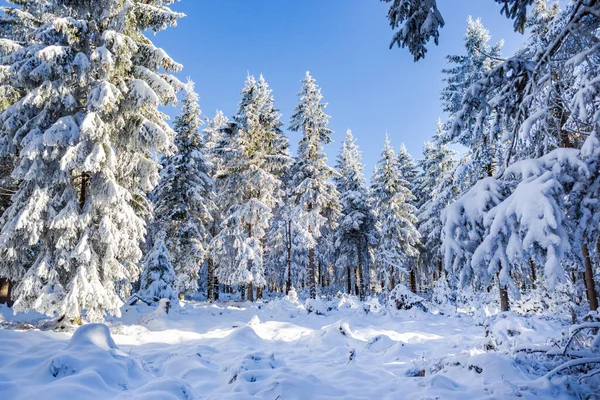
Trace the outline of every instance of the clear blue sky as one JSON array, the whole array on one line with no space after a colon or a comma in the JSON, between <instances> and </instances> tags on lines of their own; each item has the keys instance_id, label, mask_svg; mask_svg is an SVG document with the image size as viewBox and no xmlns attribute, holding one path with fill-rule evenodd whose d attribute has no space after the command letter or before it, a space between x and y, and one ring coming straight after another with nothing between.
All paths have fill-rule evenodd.
<instances>
[{"instance_id":1,"label":"clear blue sky","mask_svg":"<svg viewBox=\"0 0 600 400\"><path fill-rule=\"evenodd\" d=\"M439 92L443 86L441 70L445 65L445 55L462 53L462 41L468 15L480 17L492 36L492 41L505 40L504 54L510 54L525 40L524 36L512 32L512 22L499 13L499 5L491 0L439 0L439 6L447 24L441 31L440 46L430 45L426 58L416 63L406 49L387 49L393 33L386 19L388 4L377 0L181 0L172 7L187 14L176 27L159 33L152 39L185 67L179 78L192 77L201 98L201 109L211 118L218 108L230 116L235 113L245 79L248 73L256 75L263 74L273 90L276 106L281 110L286 127L297 100L296 96L305 71L309 69L323 90L335 142L325 148L332 165L347 128L351 128L362 151L368 178L379 156L387 130L396 149L404 142L415 159L420 158L423 143L434 134L438 118L443 117L439 100ZM300 134L288 132L291 146L295 150ZM174 116L176 111L171 108L166 112Z\"/></svg>"},{"instance_id":2,"label":"clear blue sky","mask_svg":"<svg viewBox=\"0 0 600 400\"><path fill-rule=\"evenodd\" d=\"M368 178L379 156L387 130L396 149L404 142L415 159L420 158L423 143L434 134L438 118L443 117L439 100L439 92L443 86L441 70L445 64L445 55L463 52L462 41L468 16L480 17L492 36L492 41L505 40L505 55L513 51L526 39L512 31L512 22L499 13L499 5L491 0L442 0L438 2L446 24L441 33L440 46L430 45L426 58L416 63L406 49L387 49L393 33L387 22L387 4L376 0L183 0L172 7L188 15L175 28L159 33L153 40L185 67L180 76L192 78L201 97L201 109L210 117L219 108L228 116L234 115L247 72L256 75L263 74L273 90L276 106L281 110L286 127L297 99L296 95L305 71L309 69L323 90L335 142L325 148L332 165L347 128L351 128L362 151ZM300 134L288 132L290 142L294 150Z\"/></svg>"}]
</instances>

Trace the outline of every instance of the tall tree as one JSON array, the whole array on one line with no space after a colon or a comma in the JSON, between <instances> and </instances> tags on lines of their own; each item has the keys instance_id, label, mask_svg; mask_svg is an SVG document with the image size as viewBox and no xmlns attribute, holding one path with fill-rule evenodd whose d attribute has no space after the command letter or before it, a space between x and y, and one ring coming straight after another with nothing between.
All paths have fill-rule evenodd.
<instances>
[{"instance_id":1,"label":"tall tree","mask_svg":"<svg viewBox=\"0 0 600 400\"><path fill-rule=\"evenodd\" d=\"M414 199L410 203L416 207L419 200L416 195L416 188L418 171L413 158L406 148L406 147L403 143L400 147L398 154L398 169L401 178L407 182L407 186L413 195ZM420 258L416 257L411 259L408 267L409 277L409 288L413 293L417 293L417 271L419 268L418 262Z\"/></svg>"},{"instance_id":2,"label":"tall tree","mask_svg":"<svg viewBox=\"0 0 600 400\"><path fill-rule=\"evenodd\" d=\"M84 313L89 320L101 320L106 313L118 315L122 302L119 292L126 294L130 282L137 279L139 272L137 264L141 257L140 245L146 232L145 219L152 209L146 195L158 181L158 164L149 156L170 150L173 134L157 105L173 102L181 84L170 74L181 69L163 50L154 46L144 33L148 31L156 32L175 24L184 15L169 10L170 0L132 1L75 2L30 0L14 2L19 8L5 8L0 18L0 34L5 55L1 63L15 72L2 76L2 86L10 87L19 99L0 114L2 128L2 152L16 155L18 165L12 175L21 182L12 204L2 217L0 237L0 275L20 281L14 292L16 310L34 309L51 315L57 313L76 320Z\"/></svg>"},{"instance_id":3,"label":"tall tree","mask_svg":"<svg viewBox=\"0 0 600 400\"><path fill-rule=\"evenodd\" d=\"M210 120L204 130L203 143L210 161L211 168L209 174L213 179L213 184L217 173L221 167L221 160L216 152L217 146L221 139L223 131L229 123L228 118L224 115L222 111L218 110L214 118ZM215 273L215 265L211 251L207 255L207 285L207 297L209 301L217 300L219 293L219 283L217 275ZM212 216L209 230L211 237L216 236L219 231L222 218L221 207L216 205L212 210Z\"/></svg>"},{"instance_id":4,"label":"tall tree","mask_svg":"<svg viewBox=\"0 0 600 400\"><path fill-rule=\"evenodd\" d=\"M350 130L348 130L336 163L336 168L339 175L334 179L340 196L341 212L338 226L335 232L336 264L341 271L345 271L349 283L351 279L350 270L356 270L355 274L359 287L359 297L364 298L366 291L366 279L369 275L368 271L370 248L376 244L377 236L375 224L376 220L371 208L371 203L363 172L364 166L361 161L361 155L355 140Z\"/></svg>"},{"instance_id":5,"label":"tall tree","mask_svg":"<svg viewBox=\"0 0 600 400\"><path fill-rule=\"evenodd\" d=\"M417 222L416 213L416 207L411 203L416 200L408 186L408 182L400 175L398 160L388 138L386 137L383 150L372 180L372 194L374 199L377 218L377 224L380 236L378 245L375 251L375 263L378 269L380 278L384 283L384 287L391 289L396 282L396 278L400 272L408 272L410 264L419 255L418 248L420 236L415 226Z\"/></svg>"},{"instance_id":6,"label":"tall tree","mask_svg":"<svg viewBox=\"0 0 600 400\"><path fill-rule=\"evenodd\" d=\"M225 206L226 211L221 230L213 242L214 252L219 264L218 275L220 281L229 284L249 284L248 299L253 300L253 285L262 288L266 283L263 258L264 250L263 240L273 214L273 209L282 201L283 195L281 177L290 161L286 139L281 130L280 114L274 105L270 89L262 76L258 82L251 76L247 79L237 114L225 129L224 135L228 145L220 149L228 155L216 176L222 185L220 198Z\"/></svg>"},{"instance_id":7,"label":"tall tree","mask_svg":"<svg viewBox=\"0 0 600 400\"><path fill-rule=\"evenodd\" d=\"M327 165L327 158L323 150L323 146L331 142L330 136L332 132L328 127L329 116L324 112L327 103L322 103L321 91L311 74L307 71L305 77L302 81L302 89L299 94L299 103L296 107L290 122L290 130L296 132L302 132L303 136L298 145L298 155L292 168L291 177L292 196L295 207L295 218L302 223L303 229L299 234L305 235L308 253L307 275L311 299L316 298L315 248L322 233L323 228L335 229L339 212L338 193L334 185L329 179L335 175L335 171Z\"/></svg>"},{"instance_id":8,"label":"tall tree","mask_svg":"<svg viewBox=\"0 0 600 400\"><path fill-rule=\"evenodd\" d=\"M180 293L191 293L196 290L200 267L206 258L211 237L210 226L212 222L212 215L215 208L211 171L212 167L199 130L201 123L201 111L198 105L198 96L194 91L194 83L190 81L186 85L181 114L177 116L174 123L176 152L165 159L164 167L161 171L159 184L155 190L154 233L164 238L176 276L176 290Z\"/></svg>"},{"instance_id":9,"label":"tall tree","mask_svg":"<svg viewBox=\"0 0 600 400\"><path fill-rule=\"evenodd\" d=\"M453 158L456 153L441 142L441 136L444 130L440 121L435 136L431 142L425 143L423 151L423 159L418 162L421 171L416 191L422 195L418 204L418 229L421 236L421 262L436 269L438 276L442 274L442 261L440 249L441 245L442 221L441 217L442 211L456 198L456 192L453 180L453 172L456 164Z\"/></svg>"}]
</instances>

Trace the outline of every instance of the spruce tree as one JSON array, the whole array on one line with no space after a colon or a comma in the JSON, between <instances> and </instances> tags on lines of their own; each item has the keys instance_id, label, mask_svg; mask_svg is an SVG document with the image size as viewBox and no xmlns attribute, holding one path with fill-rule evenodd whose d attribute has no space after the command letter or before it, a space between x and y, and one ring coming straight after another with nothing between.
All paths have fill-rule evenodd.
<instances>
[{"instance_id":1,"label":"spruce tree","mask_svg":"<svg viewBox=\"0 0 600 400\"><path fill-rule=\"evenodd\" d=\"M355 140L350 130L348 130L336 163L336 168L339 175L334 179L340 196L341 213L338 226L335 232L335 244L336 266L341 272L341 277L345 274L348 281L347 287L350 287L351 275L351 270L354 270L359 289L358 295L363 299L366 293L366 280L369 275L370 250L376 243L377 238L375 218L371 208L371 203L363 172L364 166L361 161L361 155Z\"/></svg>"},{"instance_id":2,"label":"spruce tree","mask_svg":"<svg viewBox=\"0 0 600 400\"><path fill-rule=\"evenodd\" d=\"M436 134L432 141L425 143L423 151L423 159L418 162L421 172L418 180L420 186L416 189L422 196L418 204L418 229L421 236L422 250L420 256L422 264L432 266L440 277L442 273L442 260L440 250L442 239L441 235L442 227L441 212L456 198L456 191L453 180L453 174L456 163L453 159L455 153L442 143L441 139L443 132L443 125L439 121Z\"/></svg>"},{"instance_id":3,"label":"spruce tree","mask_svg":"<svg viewBox=\"0 0 600 400\"><path fill-rule=\"evenodd\" d=\"M418 256L419 234L415 226L417 222L416 213L416 207L411 203L416 200L409 187L408 182L401 176L397 157L387 137L372 180L372 195L374 199L375 209L377 216L377 225L379 233L379 242L375 250L375 263L378 269L378 276L384 282L383 286L388 289L392 289L396 281L397 274L408 272L411 264Z\"/></svg>"},{"instance_id":4,"label":"spruce tree","mask_svg":"<svg viewBox=\"0 0 600 400\"><path fill-rule=\"evenodd\" d=\"M146 233L145 219L150 216L151 206L146 194L153 189L158 179L158 164L149 155L170 151L173 134L158 106L172 102L181 85L171 74L182 69L163 50L156 47L145 35L146 31L159 31L175 24L184 15L168 9L170 0L134 1L71 2L33 0L14 2L19 8L5 8L0 18L0 35L2 39L2 66L13 72L2 76L2 87L14 97L0 116L2 126L0 152L16 156L14 176L20 183L12 204L2 216L0 236L0 275L20 282L13 293L16 311L34 310L78 320L84 312L88 320L101 320L106 313L117 314L131 282L137 280L139 273L137 265L142 255L140 245Z\"/></svg>"},{"instance_id":5,"label":"spruce tree","mask_svg":"<svg viewBox=\"0 0 600 400\"><path fill-rule=\"evenodd\" d=\"M251 76L247 79L237 113L224 131L223 137L218 145L218 153L224 156L217 178L220 188L219 198L225 209L221 230L213 242L213 252L217 260L218 268L217 273L220 281L227 284L249 284L248 299L253 300L253 285L260 291L266 283L263 257L264 251L263 239L269 226L275 206L281 202L284 194L282 188L281 176L290 160L287 148L287 140L281 130L280 114L274 106L271 91L261 75L258 82Z\"/></svg>"},{"instance_id":6,"label":"spruce tree","mask_svg":"<svg viewBox=\"0 0 600 400\"><path fill-rule=\"evenodd\" d=\"M210 161L210 171L209 175L213 178L213 184L215 180L217 172L221 167L221 160L216 151L217 145L221 139L223 131L228 124L228 118L224 115L222 111L218 110L214 118L210 120L204 130L203 143ZM217 275L215 273L215 263L213 259L212 252L207 253L207 297L209 301L217 300L219 295L219 283ZM216 236L220 229L220 225L222 220L222 208L216 204L212 211L211 223L209 229L211 237Z\"/></svg>"},{"instance_id":7,"label":"spruce tree","mask_svg":"<svg viewBox=\"0 0 600 400\"><path fill-rule=\"evenodd\" d=\"M176 274L169 260L169 253L163 239L158 235L155 240L152 248L145 257L142 263L144 268L140 277L140 289L137 295L148 303L155 303L161 299L177 300L178 296L178 292L176 288Z\"/></svg>"},{"instance_id":8,"label":"spruce tree","mask_svg":"<svg viewBox=\"0 0 600 400\"><path fill-rule=\"evenodd\" d=\"M327 158L323 150L323 146L331 142L330 136L332 132L328 127L329 116L324 112L327 103L322 103L321 91L311 74L307 71L305 77L302 81L302 89L299 94L299 103L296 107L290 122L290 130L296 132L302 132L302 138L299 143L297 157L292 167L290 187L292 188L291 195L294 202L294 216L302 225L302 231L297 233L304 236L301 242L307 243L308 261L306 272L310 294L310 298L315 299L317 293L315 248L324 228L335 229L339 213L338 194L334 184L329 179L335 175L334 170L327 165Z\"/></svg>"},{"instance_id":9,"label":"spruce tree","mask_svg":"<svg viewBox=\"0 0 600 400\"><path fill-rule=\"evenodd\" d=\"M200 267L206 258L211 237L210 226L212 222L212 213L215 208L211 172L212 167L199 130L201 123L201 111L198 105L198 96L194 91L194 83L190 81L186 86L181 113L174 122L176 152L165 160L164 167L161 171L159 184L155 190L154 233L164 238L176 276L176 289L179 294L192 293L196 290Z\"/></svg>"}]
</instances>

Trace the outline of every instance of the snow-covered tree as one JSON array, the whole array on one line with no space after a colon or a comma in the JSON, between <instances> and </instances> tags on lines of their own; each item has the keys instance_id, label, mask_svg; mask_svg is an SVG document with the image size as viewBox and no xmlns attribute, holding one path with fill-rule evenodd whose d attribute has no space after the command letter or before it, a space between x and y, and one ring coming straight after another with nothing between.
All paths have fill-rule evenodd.
<instances>
[{"instance_id":1,"label":"snow-covered tree","mask_svg":"<svg viewBox=\"0 0 600 400\"><path fill-rule=\"evenodd\" d=\"M330 136L332 132L328 127L329 116L324 111L327 103L322 103L321 91L311 74L307 71L302 83L302 89L299 94L299 103L296 107L290 122L290 130L296 132L302 132L303 136L299 143L297 157L292 167L290 186L292 190L291 195L294 202L294 218L301 222L303 229L297 234L306 236L301 242L307 243L308 256L307 275L311 298L316 298L315 248L322 233L323 228L335 229L339 212L338 193L330 178L335 175L335 171L327 165L327 158L323 150L323 146L331 142Z\"/></svg>"},{"instance_id":2,"label":"snow-covered tree","mask_svg":"<svg viewBox=\"0 0 600 400\"><path fill-rule=\"evenodd\" d=\"M281 202L284 195L280 178L290 161L286 139L281 130L280 114L274 106L271 91L261 75L258 82L252 77L248 77L242 96L237 113L224 131L223 137L217 145L219 153L225 155L217 175L217 181L221 191L217 194L225 211L220 233L213 240L213 251L218 265L217 274L221 282L228 284L249 284L249 298L253 299L252 284L261 289L266 283L263 258L264 250L263 240L272 217L274 207Z\"/></svg>"},{"instance_id":3,"label":"snow-covered tree","mask_svg":"<svg viewBox=\"0 0 600 400\"><path fill-rule=\"evenodd\" d=\"M420 236L415 226L417 222L416 213L418 209L411 203L416 200L408 186L408 182L400 175L398 160L388 138L386 137L383 150L372 179L372 186L371 190L374 201L377 218L377 225L379 233L379 242L375 250L375 263L379 272L379 278L384 282L384 286L391 290L399 272L408 272L410 265L419 255L418 247Z\"/></svg>"},{"instance_id":4,"label":"snow-covered tree","mask_svg":"<svg viewBox=\"0 0 600 400\"><path fill-rule=\"evenodd\" d=\"M408 184L408 188L414 196L414 200L410 203L416 207L419 201L416 185L417 185L418 170L411 155L404 144L401 144L398 154L398 170L401 178L405 180ZM417 289L417 269L419 269L418 260L418 258L411 259L411 263L408 267L409 273L409 287L412 292L416 293Z\"/></svg>"},{"instance_id":5,"label":"snow-covered tree","mask_svg":"<svg viewBox=\"0 0 600 400\"><path fill-rule=\"evenodd\" d=\"M169 260L169 253L163 239L158 237L155 241L153 247L145 257L142 264L143 268L140 278L140 289L137 294L148 303L154 303L162 299L176 300L178 297L178 292L175 287L176 283L176 274Z\"/></svg>"},{"instance_id":6,"label":"snow-covered tree","mask_svg":"<svg viewBox=\"0 0 600 400\"><path fill-rule=\"evenodd\" d=\"M191 81L186 85L181 114L175 118L174 127L176 134L175 143L178 151L165 159L164 167L161 171L159 185L155 188L154 232L164 238L176 276L176 288L179 293L191 293L196 290L200 267L206 258L211 237L210 226L212 222L212 213L215 208L211 172L212 167L199 130L201 123L201 111L198 105L198 96L194 91L194 85Z\"/></svg>"},{"instance_id":7,"label":"snow-covered tree","mask_svg":"<svg viewBox=\"0 0 600 400\"><path fill-rule=\"evenodd\" d=\"M396 44L400 47L407 47L416 61L424 57L427 51L425 44L432 38L437 46L439 39L439 29L445 25L445 21L438 10L436 0L381 0L387 3L392 3L388 11L388 17L389 23L392 29L398 29L393 38L389 48L392 48Z\"/></svg>"},{"instance_id":8,"label":"snow-covered tree","mask_svg":"<svg viewBox=\"0 0 600 400\"><path fill-rule=\"evenodd\" d=\"M439 39L439 29L446 25L437 5L437 0L380 0L391 4L388 10L388 18L391 28L398 31L394 34L390 47L397 43L399 47L407 47L416 62L424 57L427 51L426 44L432 37L437 46ZM526 27L528 7L537 0L494 0L502 5L501 12L508 18L514 20L514 27L515 31L523 33ZM590 2L590 0L583 0L582 2Z\"/></svg>"},{"instance_id":9,"label":"snow-covered tree","mask_svg":"<svg viewBox=\"0 0 600 400\"><path fill-rule=\"evenodd\" d=\"M218 155L216 150L217 146L221 139L223 131L227 126L229 121L222 111L218 110L214 118L208 121L207 127L203 130L204 135L202 140L206 153L209 158L211 167L209 175L213 178L213 184L217 173L221 167L222 160ZM207 255L207 297L209 301L218 299L219 291L219 284L218 279L215 273L215 265L212 254L209 252ZM222 219L222 207L216 205L212 210L211 223L209 229L211 237L216 236L219 230Z\"/></svg>"},{"instance_id":10,"label":"snow-covered tree","mask_svg":"<svg viewBox=\"0 0 600 400\"><path fill-rule=\"evenodd\" d=\"M489 45L490 35L479 19L474 20L470 15L467 21L467 29L464 37L465 53L461 55L447 56L448 61L452 66L441 71L446 75L446 85L442 90L441 95L444 111L448 112L450 117L454 124L452 128L442 133L439 138L446 143L454 143L462 145L469 149L468 158L462 163L460 173L469 188L478 180L493 175L495 166L502 163L501 157L504 145L501 140L502 132L493 128L494 114L489 115L485 121L478 121L479 115L471 115L468 120L464 120L457 116L462 107L462 100L468 89L499 63L500 52L503 45L502 40L493 46Z\"/></svg>"},{"instance_id":11,"label":"snow-covered tree","mask_svg":"<svg viewBox=\"0 0 600 400\"><path fill-rule=\"evenodd\" d=\"M442 259L440 254L442 222L441 218L442 210L455 198L456 192L453 180L453 172L456 164L452 157L456 154L440 141L443 130L443 126L439 122L436 135L431 142L425 143L423 150L423 159L419 160L418 164L421 170L417 179L418 184L415 190L420 196L418 203L418 229L421 236L421 251L420 258L423 265L427 265L441 276L442 268Z\"/></svg>"},{"instance_id":12,"label":"snow-covered tree","mask_svg":"<svg viewBox=\"0 0 600 400\"><path fill-rule=\"evenodd\" d=\"M371 203L363 172L364 166L361 161L361 155L355 140L350 130L348 130L335 166L339 175L334 178L340 196L341 214L339 218L339 224L335 232L336 266L342 271L339 275L343 276L345 271L349 288L351 279L351 270L355 270L359 288L359 294L362 299L366 292L366 280L369 276L370 248L376 244L377 237L376 228L376 220L371 208Z\"/></svg>"},{"instance_id":13,"label":"snow-covered tree","mask_svg":"<svg viewBox=\"0 0 600 400\"><path fill-rule=\"evenodd\" d=\"M139 272L137 265L142 255L140 246L146 232L145 220L152 210L146 194L153 189L158 179L158 165L149 155L169 151L173 134L157 106L174 101L181 84L170 74L181 69L163 50L154 46L144 33L148 31L156 32L175 24L184 15L168 9L171 0L133 1L73 2L32 0L14 2L19 8L5 8L0 18L1 54L3 91L15 97L1 114L0 152L16 156L17 166L12 175L20 183L12 204L2 217L0 236L0 275L20 282L13 293L17 312L32 309L49 314L63 315L69 319L77 319L84 313L89 320L101 320L106 313L118 314L122 301L119 294L127 295L129 282L137 280Z\"/></svg>"}]
</instances>

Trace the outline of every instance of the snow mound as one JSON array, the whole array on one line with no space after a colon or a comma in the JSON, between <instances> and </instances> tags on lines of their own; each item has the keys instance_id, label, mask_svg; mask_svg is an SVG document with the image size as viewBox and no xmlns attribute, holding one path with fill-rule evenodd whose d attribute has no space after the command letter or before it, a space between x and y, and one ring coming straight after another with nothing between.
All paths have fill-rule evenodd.
<instances>
[{"instance_id":1,"label":"snow mound","mask_svg":"<svg viewBox=\"0 0 600 400\"><path fill-rule=\"evenodd\" d=\"M418 309L422 311L427 312L428 308L425 300L421 297L413 293L404 285L400 284L395 287L389 294L388 298L390 307L395 308L399 310L403 310Z\"/></svg>"},{"instance_id":2,"label":"snow mound","mask_svg":"<svg viewBox=\"0 0 600 400\"><path fill-rule=\"evenodd\" d=\"M103 350L108 351L112 349L119 349L111 336L109 328L103 324L89 324L80 327L73 335L67 348L74 350L84 349L90 347L96 347Z\"/></svg>"}]
</instances>

